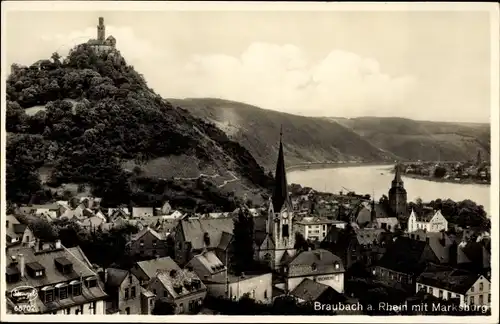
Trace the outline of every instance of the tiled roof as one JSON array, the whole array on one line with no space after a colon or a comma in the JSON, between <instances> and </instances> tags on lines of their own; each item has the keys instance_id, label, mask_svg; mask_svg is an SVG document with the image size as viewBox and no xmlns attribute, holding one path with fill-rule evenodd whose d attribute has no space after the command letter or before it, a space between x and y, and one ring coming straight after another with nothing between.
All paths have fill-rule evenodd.
<instances>
[{"instance_id":1,"label":"tiled roof","mask_svg":"<svg viewBox=\"0 0 500 324\"><path fill-rule=\"evenodd\" d=\"M378 264L383 267L389 269L399 272L410 274L411 273L417 273L423 270L422 267L421 261L424 250L427 245L425 241L413 240L406 237L398 237L394 243L389 245L386 251Z\"/></svg>"},{"instance_id":2,"label":"tiled roof","mask_svg":"<svg viewBox=\"0 0 500 324\"><path fill-rule=\"evenodd\" d=\"M176 262L169 257L160 258L143 261L137 262L137 266L145 273L147 277L151 278L155 277L157 272L161 270L169 271L171 270L175 270L179 271L180 269Z\"/></svg>"},{"instance_id":3,"label":"tiled roof","mask_svg":"<svg viewBox=\"0 0 500 324\"><path fill-rule=\"evenodd\" d=\"M306 277L290 294L305 301L316 301L330 286L314 281Z\"/></svg>"},{"instance_id":4,"label":"tiled roof","mask_svg":"<svg viewBox=\"0 0 500 324\"><path fill-rule=\"evenodd\" d=\"M132 210L132 217L137 217L148 216L148 217L154 215L154 208L150 207L133 207Z\"/></svg>"},{"instance_id":5,"label":"tiled roof","mask_svg":"<svg viewBox=\"0 0 500 324\"><path fill-rule=\"evenodd\" d=\"M223 232L218 246L216 247L219 249L224 251L228 248L230 244L233 239L233 233Z\"/></svg>"},{"instance_id":6,"label":"tiled roof","mask_svg":"<svg viewBox=\"0 0 500 324\"><path fill-rule=\"evenodd\" d=\"M157 232L149 227L145 227L131 238L132 241L135 241L139 239L149 232L150 233L159 240L161 240L163 239L161 235Z\"/></svg>"},{"instance_id":7,"label":"tiled roof","mask_svg":"<svg viewBox=\"0 0 500 324\"><path fill-rule=\"evenodd\" d=\"M179 224L183 232L184 237L186 242L191 242L193 249L203 249L205 246L204 237L205 233L208 233L210 240L210 246L207 248L216 248L220 243L223 232L233 233L234 225L232 218L201 219L191 219L182 219Z\"/></svg>"},{"instance_id":8,"label":"tiled roof","mask_svg":"<svg viewBox=\"0 0 500 324\"><path fill-rule=\"evenodd\" d=\"M431 264L424 271L418 278L416 282L423 284L461 294L465 294L474 283L479 279L480 275L478 274L459 269Z\"/></svg>"},{"instance_id":9,"label":"tiled roof","mask_svg":"<svg viewBox=\"0 0 500 324\"><path fill-rule=\"evenodd\" d=\"M205 278L205 276L210 276L214 274L222 271L225 267L221 260L212 252L208 251L198 255L194 256L192 260L189 263L194 269L200 278Z\"/></svg>"},{"instance_id":10,"label":"tiled roof","mask_svg":"<svg viewBox=\"0 0 500 324\"><path fill-rule=\"evenodd\" d=\"M113 268L110 268L106 269L107 273L106 286L117 287L119 287L121 284L125 279L129 273L128 271L120 269Z\"/></svg>"},{"instance_id":11,"label":"tiled roof","mask_svg":"<svg viewBox=\"0 0 500 324\"><path fill-rule=\"evenodd\" d=\"M83 253L79 247L69 249L63 248L45 252L39 252L35 253L34 249L29 247L15 248L6 251L10 261L12 255L16 255L23 254L26 265L36 263L45 269L45 275L40 278L32 278L27 274L19 281L15 283L7 283L7 290L10 291L16 287L25 286L30 286L35 288L39 288L47 286L55 286L56 284L63 283L67 284L74 280L78 280L81 278L94 277L99 281L96 287L87 288L86 285L82 284L82 294L78 296L69 295L67 299L57 299L49 303L44 303L39 297L35 301L35 306L40 312L44 313L66 308L91 302L92 301L102 300L107 297L101 286L98 276L89 266L88 260L82 257ZM73 271L68 274L63 274L56 269L55 262L59 258L64 258L73 264Z\"/></svg>"},{"instance_id":12,"label":"tiled roof","mask_svg":"<svg viewBox=\"0 0 500 324\"><path fill-rule=\"evenodd\" d=\"M198 291L206 289L205 285L203 283L200 279L195 272L184 269L185 270L179 270L172 273L171 271L158 273L157 278L173 298L178 298L193 293L194 291ZM199 281L199 288L195 288L190 285L194 281ZM176 290L173 288L177 286L180 287L180 290Z\"/></svg>"},{"instance_id":13,"label":"tiled roof","mask_svg":"<svg viewBox=\"0 0 500 324\"><path fill-rule=\"evenodd\" d=\"M288 275L291 276L314 275L334 273L341 273L345 271L341 259L329 251L322 249L318 249L316 250L304 251L297 254L290 262ZM316 270L310 268L315 264ZM338 268L335 266L338 265Z\"/></svg>"},{"instance_id":14,"label":"tiled roof","mask_svg":"<svg viewBox=\"0 0 500 324\"><path fill-rule=\"evenodd\" d=\"M312 217L308 216L310 217L304 217L300 220L296 221L295 224L307 225L324 224L332 224L335 222L325 217Z\"/></svg>"},{"instance_id":15,"label":"tiled roof","mask_svg":"<svg viewBox=\"0 0 500 324\"><path fill-rule=\"evenodd\" d=\"M379 241L381 233L385 232L385 230L381 229L369 228L365 228L363 229L359 229L355 231L357 240L360 245L364 245L373 244Z\"/></svg>"},{"instance_id":16,"label":"tiled roof","mask_svg":"<svg viewBox=\"0 0 500 324\"><path fill-rule=\"evenodd\" d=\"M22 247L18 248L12 248L7 251L9 263L11 256L22 254L26 265L30 263L38 263L45 268L45 275L41 278L32 278L26 274L19 282L7 285L8 289L12 289L17 286L26 285L34 287L40 287L48 285L54 285L61 282L67 282L80 278L80 276L86 277L96 275L96 274L89 266L86 261L79 258L78 255L73 254L71 250L64 248L59 249L46 252L36 252L32 247ZM60 257L64 257L70 261L73 265L73 271L68 274L63 274L56 269L54 260Z\"/></svg>"},{"instance_id":17,"label":"tiled roof","mask_svg":"<svg viewBox=\"0 0 500 324\"><path fill-rule=\"evenodd\" d=\"M429 245L438 258L442 263L447 263L449 260L449 253L450 247L453 242L451 238L446 234L439 232L438 233L434 232L426 232L422 230L418 230L409 234L414 235L413 237L422 241L424 241L429 237Z\"/></svg>"}]
</instances>

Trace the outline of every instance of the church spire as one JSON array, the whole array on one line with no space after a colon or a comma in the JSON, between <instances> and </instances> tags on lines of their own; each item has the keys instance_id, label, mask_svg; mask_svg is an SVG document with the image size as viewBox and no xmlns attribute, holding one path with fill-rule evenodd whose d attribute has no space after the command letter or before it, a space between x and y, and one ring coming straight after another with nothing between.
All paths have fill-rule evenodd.
<instances>
[{"instance_id":1,"label":"church spire","mask_svg":"<svg viewBox=\"0 0 500 324\"><path fill-rule=\"evenodd\" d=\"M273 207L275 213L280 212L285 202L289 200L288 192L288 188L286 176L286 170L285 165L283 148L282 139L283 132L282 131L282 125L280 128L280 138L278 158L276 167L275 178L275 185L272 197L272 201Z\"/></svg>"},{"instance_id":2,"label":"church spire","mask_svg":"<svg viewBox=\"0 0 500 324\"><path fill-rule=\"evenodd\" d=\"M401 177L400 170L400 166L398 163L395 167L395 176L393 181L392 182L392 187L403 187L404 185L403 181Z\"/></svg>"}]
</instances>

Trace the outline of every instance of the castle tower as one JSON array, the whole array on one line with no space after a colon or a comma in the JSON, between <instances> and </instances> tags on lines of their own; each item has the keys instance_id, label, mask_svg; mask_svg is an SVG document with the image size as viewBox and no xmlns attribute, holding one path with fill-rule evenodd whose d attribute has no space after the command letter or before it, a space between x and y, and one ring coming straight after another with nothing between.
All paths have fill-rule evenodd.
<instances>
[{"instance_id":1,"label":"castle tower","mask_svg":"<svg viewBox=\"0 0 500 324\"><path fill-rule=\"evenodd\" d=\"M105 41L105 30L104 19L103 17L99 17L99 24L97 27L97 40L102 43L106 42Z\"/></svg>"},{"instance_id":2,"label":"castle tower","mask_svg":"<svg viewBox=\"0 0 500 324\"><path fill-rule=\"evenodd\" d=\"M293 232L293 212L291 200L288 193L288 189L282 139L282 131L280 131L279 153L276 167L274 191L270 200L267 223L267 231L268 235L267 248L270 253L271 261L269 259L271 267L275 269L279 267L283 258L286 258L285 254L291 256L295 254L294 246L295 242L295 236Z\"/></svg>"},{"instance_id":3,"label":"castle tower","mask_svg":"<svg viewBox=\"0 0 500 324\"><path fill-rule=\"evenodd\" d=\"M395 176L392 182L392 185L389 191L389 206L394 216L399 217L397 218L406 216L407 212L407 193L404 187L404 183L402 180L400 173L400 166L396 164L395 171Z\"/></svg>"}]
</instances>

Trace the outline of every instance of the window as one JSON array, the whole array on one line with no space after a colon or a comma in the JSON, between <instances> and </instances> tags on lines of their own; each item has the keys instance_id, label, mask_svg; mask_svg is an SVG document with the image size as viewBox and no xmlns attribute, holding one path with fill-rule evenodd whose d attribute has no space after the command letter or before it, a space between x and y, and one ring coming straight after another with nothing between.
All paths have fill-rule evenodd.
<instances>
[{"instance_id":1,"label":"window","mask_svg":"<svg viewBox=\"0 0 500 324\"><path fill-rule=\"evenodd\" d=\"M267 290L265 290L264 293L264 299L265 299L269 298L267 296Z\"/></svg>"},{"instance_id":2,"label":"window","mask_svg":"<svg viewBox=\"0 0 500 324\"><path fill-rule=\"evenodd\" d=\"M130 307L126 307L125 310L127 315L130 315Z\"/></svg>"},{"instance_id":3,"label":"window","mask_svg":"<svg viewBox=\"0 0 500 324\"><path fill-rule=\"evenodd\" d=\"M340 281L340 275L335 275L335 281Z\"/></svg>"},{"instance_id":4,"label":"window","mask_svg":"<svg viewBox=\"0 0 500 324\"><path fill-rule=\"evenodd\" d=\"M65 310L65 314L68 315L72 314L71 313L71 309L69 308Z\"/></svg>"},{"instance_id":5,"label":"window","mask_svg":"<svg viewBox=\"0 0 500 324\"><path fill-rule=\"evenodd\" d=\"M469 299L469 303L470 305L474 305L474 296L470 296Z\"/></svg>"},{"instance_id":6,"label":"window","mask_svg":"<svg viewBox=\"0 0 500 324\"><path fill-rule=\"evenodd\" d=\"M97 304L94 300L94 302L90 303L89 308L89 312L90 314L94 314L95 316L96 312L96 308Z\"/></svg>"},{"instance_id":7,"label":"window","mask_svg":"<svg viewBox=\"0 0 500 324\"><path fill-rule=\"evenodd\" d=\"M488 303L491 303L491 295L489 292L488 297Z\"/></svg>"},{"instance_id":8,"label":"window","mask_svg":"<svg viewBox=\"0 0 500 324\"><path fill-rule=\"evenodd\" d=\"M431 294L432 296L433 292L433 288L431 287L429 287L429 294Z\"/></svg>"},{"instance_id":9,"label":"window","mask_svg":"<svg viewBox=\"0 0 500 324\"><path fill-rule=\"evenodd\" d=\"M81 295L82 291L81 283L79 282L74 282L70 284L72 285L71 289L73 296L77 296Z\"/></svg>"},{"instance_id":10,"label":"window","mask_svg":"<svg viewBox=\"0 0 500 324\"><path fill-rule=\"evenodd\" d=\"M143 247L144 245L144 240L140 240L140 246Z\"/></svg>"},{"instance_id":11,"label":"window","mask_svg":"<svg viewBox=\"0 0 500 324\"><path fill-rule=\"evenodd\" d=\"M68 296L68 287L66 286L62 286L57 288L58 292L59 299L66 299Z\"/></svg>"},{"instance_id":12,"label":"window","mask_svg":"<svg viewBox=\"0 0 500 324\"><path fill-rule=\"evenodd\" d=\"M471 292L474 292L474 286L471 287Z\"/></svg>"},{"instance_id":13,"label":"window","mask_svg":"<svg viewBox=\"0 0 500 324\"><path fill-rule=\"evenodd\" d=\"M179 306L179 310L181 313L184 312L184 307L183 303L180 303Z\"/></svg>"},{"instance_id":14,"label":"window","mask_svg":"<svg viewBox=\"0 0 500 324\"><path fill-rule=\"evenodd\" d=\"M131 298L135 298L136 296L136 287L132 287L131 290Z\"/></svg>"},{"instance_id":15,"label":"window","mask_svg":"<svg viewBox=\"0 0 500 324\"><path fill-rule=\"evenodd\" d=\"M483 295L481 295L483 294L479 295L479 305L483 305L484 301L483 299Z\"/></svg>"},{"instance_id":16,"label":"window","mask_svg":"<svg viewBox=\"0 0 500 324\"><path fill-rule=\"evenodd\" d=\"M443 298L443 290L439 290L439 298Z\"/></svg>"},{"instance_id":17,"label":"window","mask_svg":"<svg viewBox=\"0 0 500 324\"><path fill-rule=\"evenodd\" d=\"M157 243L157 240L153 240L153 247L156 247Z\"/></svg>"},{"instance_id":18,"label":"window","mask_svg":"<svg viewBox=\"0 0 500 324\"><path fill-rule=\"evenodd\" d=\"M446 291L444 297L445 295L445 299L449 299L450 298L449 293L450 292Z\"/></svg>"},{"instance_id":19,"label":"window","mask_svg":"<svg viewBox=\"0 0 500 324\"><path fill-rule=\"evenodd\" d=\"M126 299L130 298L129 297L129 289L127 288L125 288L124 297Z\"/></svg>"},{"instance_id":20,"label":"window","mask_svg":"<svg viewBox=\"0 0 500 324\"><path fill-rule=\"evenodd\" d=\"M484 287L484 284L481 282L479 285L479 291L483 291Z\"/></svg>"},{"instance_id":21,"label":"window","mask_svg":"<svg viewBox=\"0 0 500 324\"><path fill-rule=\"evenodd\" d=\"M30 236L26 236L26 242L30 242Z\"/></svg>"},{"instance_id":22,"label":"window","mask_svg":"<svg viewBox=\"0 0 500 324\"><path fill-rule=\"evenodd\" d=\"M129 282L129 284L130 286L133 282L132 274L131 276L130 274L128 278Z\"/></svg>"},{"instance_id":23,"label":"window","mask_svg":"<svg viewBox=\"0 0 500 324\"><path fill-rule=\"evenodd\" d=\"M165 297L169 297L168 296L166 289L163 293L164 298Z\"/></svg>"},{"instance_id":24,"label":"window","mask_svg":"<svg viewBox=\"0 0 500 324\"><path fill-rule=\"evenodd\" d=\"M317 270L317 266L314 262L311 266L311 267L313 271Z\"/></svg>"},{"instance_id":25,"label":"window","mask_svg":"<svg viewBox=\"0 0 500 324\"><path fill-rule=\"evenodd\" d=\"M156 296L157 292L156 289L153 289L153 292Z\"/></svg>"},{"instance_id":26,"label":"window","mask_svg":"<svg viewBox=\"0 0 500 324\"><path fill-rule=\"evenodd\" d=\"M7 219L6 223L7 229L9 226L9 221Z\"/></svg>"},{"instance_id":27,"label":"window","mask_svg":"<svg viewBox=\"0 0 500 324\"><path fill-rule=\"evenodd\" d=\"M44 294L44 299L45 303L49 303L54 301L54 289L52 288L48 288L44 291L43 296Z\"/></svg>"}]
</instances>

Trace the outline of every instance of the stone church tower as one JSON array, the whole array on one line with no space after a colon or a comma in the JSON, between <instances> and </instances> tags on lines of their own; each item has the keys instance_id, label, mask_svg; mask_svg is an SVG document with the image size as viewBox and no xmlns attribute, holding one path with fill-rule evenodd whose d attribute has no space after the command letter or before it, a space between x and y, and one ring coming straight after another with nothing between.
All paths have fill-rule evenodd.
<instances>
[{"instance_id":1,"label":"stone church tower","mask_svg":"<svg viewBox=\"0 0 500 324\"><path fill-rule=\"evenodd\" d=\"M392 185L389 191L389 204L392 214L398 218L406 216L407 212L407 193L404 187L404 183L402 180L400 173L400 166L396 164L395 176L392 182Z\"/></svg>"},{"instance_id":2,"label":"stone church tower","mask_svg":"<svg viewBox=\"0 0 500 324\"><path fill-rule=\"evenodd\" d=\"M282 132L280 132L280 136L279 151L275 175L275 185L269 206L267 222L267 236L265 242L266 258L272 269L277 269L290 258L295 255L294 245L295 243L295 235L293 229L293 210L291 200L288 193L288 187L287 182L282 140Z\"/></svg>"}]
</instances>

